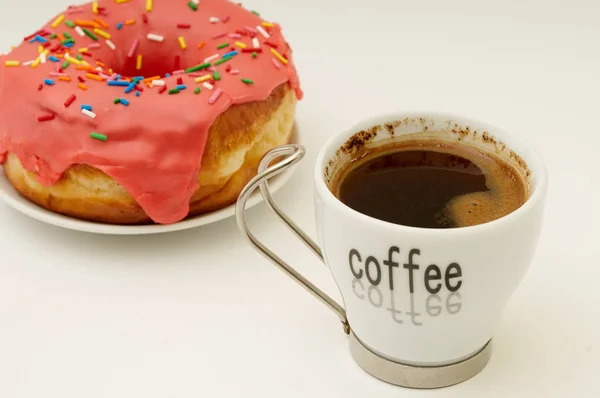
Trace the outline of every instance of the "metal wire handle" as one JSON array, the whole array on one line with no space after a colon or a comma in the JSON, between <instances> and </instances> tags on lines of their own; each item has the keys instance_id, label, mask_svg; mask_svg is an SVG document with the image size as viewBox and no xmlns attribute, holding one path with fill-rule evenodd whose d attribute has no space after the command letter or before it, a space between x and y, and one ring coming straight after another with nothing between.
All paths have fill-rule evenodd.
<instances>
[{"instance_id":1,"label":"metal wire handle","mask_svg":"<svg viewBox=\"0 0 600 398\"><path fill-rule=\"evenodd\" d=\"M265 154L260 163L257 174L243 189L237 201L236 208L236 216L239 229L254 247L262 254L269 259L280 269L298 283L335 313L341 320L345 333L349 335L350 329L344 308L288 264L258 240L248 227L245 215L247 202L253 192L259 187L266 204L291 230L298 238L302 241L324 262L323 254L317 244L291 220L285 215L275 203L268 188L268 180L300 162L306 152L304 147L300 145L289 144L275 148ZM269 166L272 161L285 155L283 160Z\"/></svg>"}]
</instances>

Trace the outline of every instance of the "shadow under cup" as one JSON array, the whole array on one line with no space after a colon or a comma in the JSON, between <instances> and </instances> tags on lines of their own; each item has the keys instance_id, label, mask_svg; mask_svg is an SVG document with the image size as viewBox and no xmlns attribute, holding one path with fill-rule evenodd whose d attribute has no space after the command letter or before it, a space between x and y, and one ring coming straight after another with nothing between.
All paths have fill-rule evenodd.
<instances>
[{"instance_id":1,"label":"shadow under cup","mask_svg":"<svg viewBox=\"0 0 600 398\"><path fill-rule=\"evenodd\" d=\"M450 385L467 379L482 370L489 357L489 344L506 303L522 279L534 254L542 223L547 185L546 170L542 160L530 146L512 134L478 121L445 114L424 113L390 115L367 120L332 137L321 150L315 168L315 205L318 242L342 295L353 339L351 346L353 356L362 368L376 377L395 384L423 388ZM393 224L364 215L343 204L332 192L334 182L359 150L388 144L392 141L413 141L434 139L473 146L494 155L512 166L521 176L528 190L528 198L520 208L504 217L482 224L460 228L440 229L417 228Z\"/></svg>"}]
</instances>

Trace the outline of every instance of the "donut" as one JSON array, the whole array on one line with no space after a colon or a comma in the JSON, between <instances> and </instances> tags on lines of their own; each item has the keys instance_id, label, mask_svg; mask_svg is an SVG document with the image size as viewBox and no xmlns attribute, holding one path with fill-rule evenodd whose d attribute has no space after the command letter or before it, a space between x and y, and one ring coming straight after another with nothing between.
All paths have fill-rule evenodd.
<instances>
[{"instance_id":1,"label":"donut","mask_svg":"<svg viewBox=\"0 0 600 398\"><path fill-rule=\"evenodd\" d=\"M24 197L49 211L84 220L114 224L172 224L189 217L220 209L233 203L246 183L254 176L261 157L271 148L290 142L297 102L303 95L292 57L292 51L282 34L280 25L261 18L259 14L227 0L101 0L72 7L50 19L44 27L28 36L8 54L0 56L0 162L10 183Z\"/></svg>"}]
</instances>

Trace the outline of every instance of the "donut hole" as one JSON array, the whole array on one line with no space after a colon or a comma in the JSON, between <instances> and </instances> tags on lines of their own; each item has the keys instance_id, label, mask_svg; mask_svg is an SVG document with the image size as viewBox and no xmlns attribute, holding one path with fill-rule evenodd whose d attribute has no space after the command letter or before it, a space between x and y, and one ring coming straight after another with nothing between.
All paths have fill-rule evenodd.
<instances>
[{"instance_id":1,"label":"donut hole","mask_svg":"<svg viewBox=\"0 0 600 398\"><path fill-rule=\"evenodd\" d=\"M124 65L113 71L127 77L142 76L146 77L159 76L163 77L168 73L172 73L174 70L174 62L166 62L165 58L155 60L154 62L150 62L150 60L144 59L142 61L142 68L137 70L137 61L134 56L133 59L128 59L124 64Z\"/></svg>"},{"instance_id":2,"label":"donut hole","mask_svg":"<svg viewBox=\"0 0 600 398\"><path fill-rule=\"evenodd\" d=\"M102 61L116 73L120 74L125 77L130 77L141 76L148 77L159 76L164 77L167 73L172 74L176 65L175 59L175 55L171 54L165 54L164 51L152 51L148 49L142 52L141 69L137 69L137 53L130 57L126 54L121 57L109 57ZM180 68L187 67L180 62Z\"/></svg>"}]
</instances>

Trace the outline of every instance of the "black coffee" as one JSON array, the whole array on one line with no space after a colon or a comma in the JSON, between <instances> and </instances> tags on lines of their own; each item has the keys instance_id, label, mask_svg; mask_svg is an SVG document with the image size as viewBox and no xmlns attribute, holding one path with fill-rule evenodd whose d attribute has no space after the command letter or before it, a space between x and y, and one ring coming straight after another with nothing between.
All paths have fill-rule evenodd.
<instances>
[{"instance_id":1,"label":"black coffee","mask_svg":"<svg viewBox=\"0 0 600 398\"><path fill-rule=\"evenodd\" d=\"M344 203L355 210L372 217L400 225L427 228L452 228L470 226L485 223L504 216L518 209L527 200L527 187L517 171L504 161L492 155L466 145L431 140L402 143L395 147L365 152L341 172L333 187L334 193Z\"/></svg>"}]
</instances>

